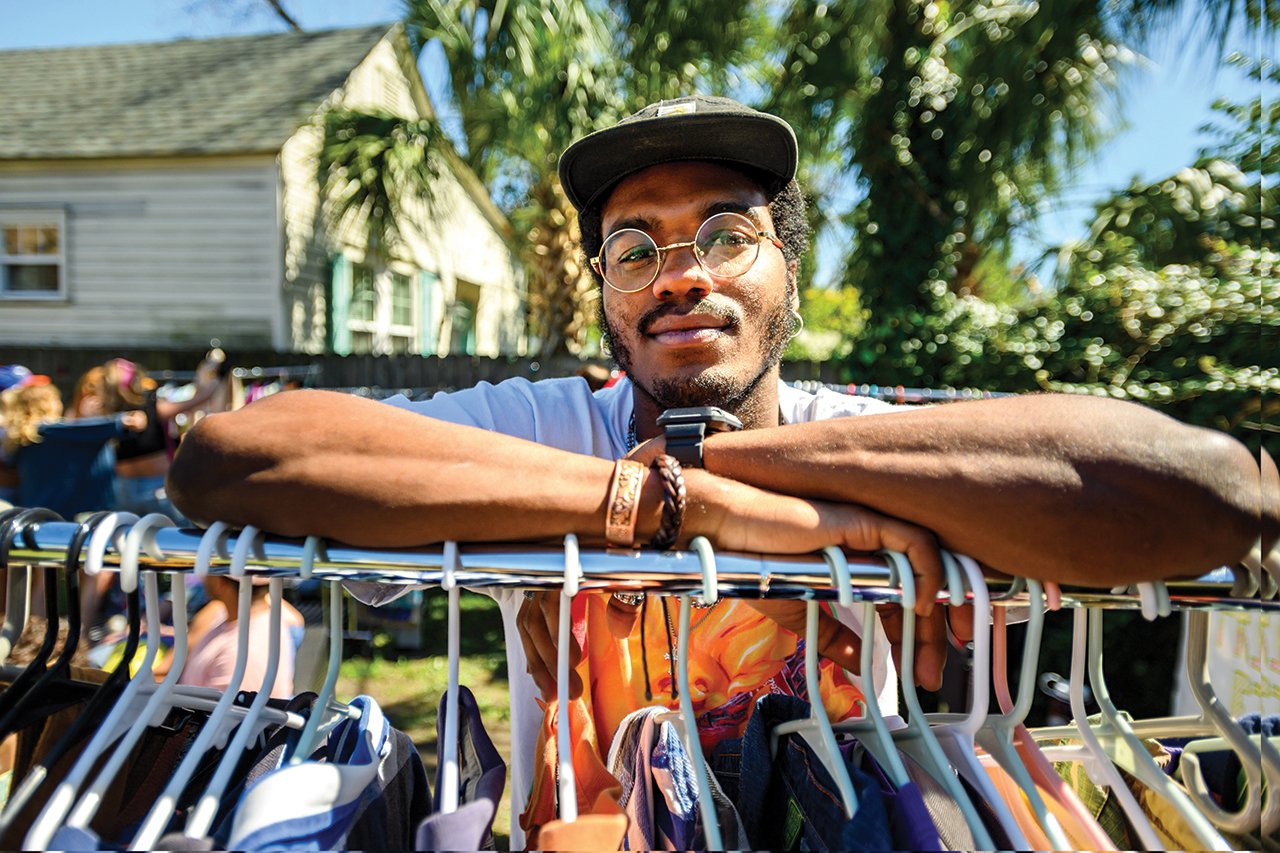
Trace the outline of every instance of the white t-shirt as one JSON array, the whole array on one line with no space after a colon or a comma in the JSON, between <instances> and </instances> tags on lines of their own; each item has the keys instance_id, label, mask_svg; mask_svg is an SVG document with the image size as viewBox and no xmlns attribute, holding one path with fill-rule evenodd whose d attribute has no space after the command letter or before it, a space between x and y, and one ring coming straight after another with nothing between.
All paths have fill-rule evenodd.
<instances>
[{"instance_id":1,"label":"white t-shirt","mask_svg":"<svg viewBox=\"0 0 1280 853\"><path fill-rule=\"evenodd\" d=\"M609 388L592 393L584 379L578 377L530 382L519 377L494 385L484 382L466 390L437 394L429 400L414 402L401 395L386 400L392 405L441 420L519 437L551 447L612 460L625 456L628 427L633 408L632 386L626 378ZM504 619L511 701L512 844L523 844L517 818L524 808L535 770L533 758L542 717L536 686L526 671L526 661L515 620L524 596L517 590L486 591L498 600ZM812 395L779 382L779 407L786 424L896 411L902 408L877 400L822 390ZM897 676L888 663L888 643L877 622L876 644L885 653L877 657L874 675L879 703L887 714L897 713ZM366 603L387 603L410 587L348 584L350 590ZM861 609L837 608L843 622L861 634Z\"/></svg>"}]
</instances>

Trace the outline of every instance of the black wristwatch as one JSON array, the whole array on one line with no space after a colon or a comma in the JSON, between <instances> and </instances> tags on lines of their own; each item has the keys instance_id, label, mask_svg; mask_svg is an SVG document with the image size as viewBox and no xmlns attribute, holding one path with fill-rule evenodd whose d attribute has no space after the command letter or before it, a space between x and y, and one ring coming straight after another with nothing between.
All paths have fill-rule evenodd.
<instances>
[{"instance_id":1,"label":"black wristwatch","mask_svg":"<svg viewBox=\"0 0 1280 853\"><path fill-rule=\"evenodd\" d=\"M742 430L742 423L737 417L717 407L705 407L675 408L664 411L657 420L657 425L664 429L666 453L677 459L683 467L703 468L703 442L707 436L719 432Z\"/></svg>"}]
</instances>

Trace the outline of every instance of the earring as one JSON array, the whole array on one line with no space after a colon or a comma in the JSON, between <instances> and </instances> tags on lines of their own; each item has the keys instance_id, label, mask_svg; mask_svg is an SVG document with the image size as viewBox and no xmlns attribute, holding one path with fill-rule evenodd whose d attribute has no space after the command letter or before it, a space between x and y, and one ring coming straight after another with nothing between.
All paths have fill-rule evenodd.
<instances>
[{"instance_id":1,"label":"earring","mask_svg":"<svg viewBox=\"0 0 1280 853\"><path fill-rule=\"evenodd\" d=\"M794 339L803 331L805 324L802 315L793 307L790 311L790 315L792 319L793 329L789 339Z\"/></svg>"}]
</instances>

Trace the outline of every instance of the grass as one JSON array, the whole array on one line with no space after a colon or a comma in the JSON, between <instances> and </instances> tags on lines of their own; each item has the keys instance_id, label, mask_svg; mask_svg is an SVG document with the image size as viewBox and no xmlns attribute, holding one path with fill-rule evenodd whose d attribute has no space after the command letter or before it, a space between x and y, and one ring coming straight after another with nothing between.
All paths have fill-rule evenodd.
<instances>
[{"instance_id":1,"label":"grass","mask_svg":"<svg viewBox=\"0 0 1280 853\"><path fill-rule=\"evenodd\" d=\"M445 642L447 605L445 595L433 589L424 600L423 649L420 655L391 658L377 656L349 658L342 663L336 695L349 697L364 693L377 699L390 723L411 737L425 765L434 790L437 761L436 713L449 681ZM486 730L502 756L510 755L509 696L502 622L496 603L484 596L463 593L460 600L461 650L458 681L474 693ZM509 842L510 800L510 776L494 822L494 833L499 849L505 849Z\"/></svg>"}]
</instances>

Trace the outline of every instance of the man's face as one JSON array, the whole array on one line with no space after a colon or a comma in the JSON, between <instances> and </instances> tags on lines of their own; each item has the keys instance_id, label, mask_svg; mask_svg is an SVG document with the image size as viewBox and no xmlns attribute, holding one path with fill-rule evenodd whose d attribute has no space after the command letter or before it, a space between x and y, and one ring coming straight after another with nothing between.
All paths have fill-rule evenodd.
<instances>
[{"instance_id":1,"label":"man's face","mask_svg":"<svg viewBox=\"0 0 1280 853\"><path fill-rule=\"evenodd\" d=\"M614 357L633 382L663 408L717 405L737 412L761 381L771 376L791 335L789 268L779 247L765 238L753 267L736 279L713 278L698 263L690 247L663 253L661 271L649 287L631 294L603 287L603 314ZM652 166L620 181L602 211L603 236L631 227L648 233L659 246L692 240L700 225L712 214L729 211L745 214L763 231L775 232L764 193L758 185L738 172L713 163L693 161Z\"/></svg>"}]
</instances>

